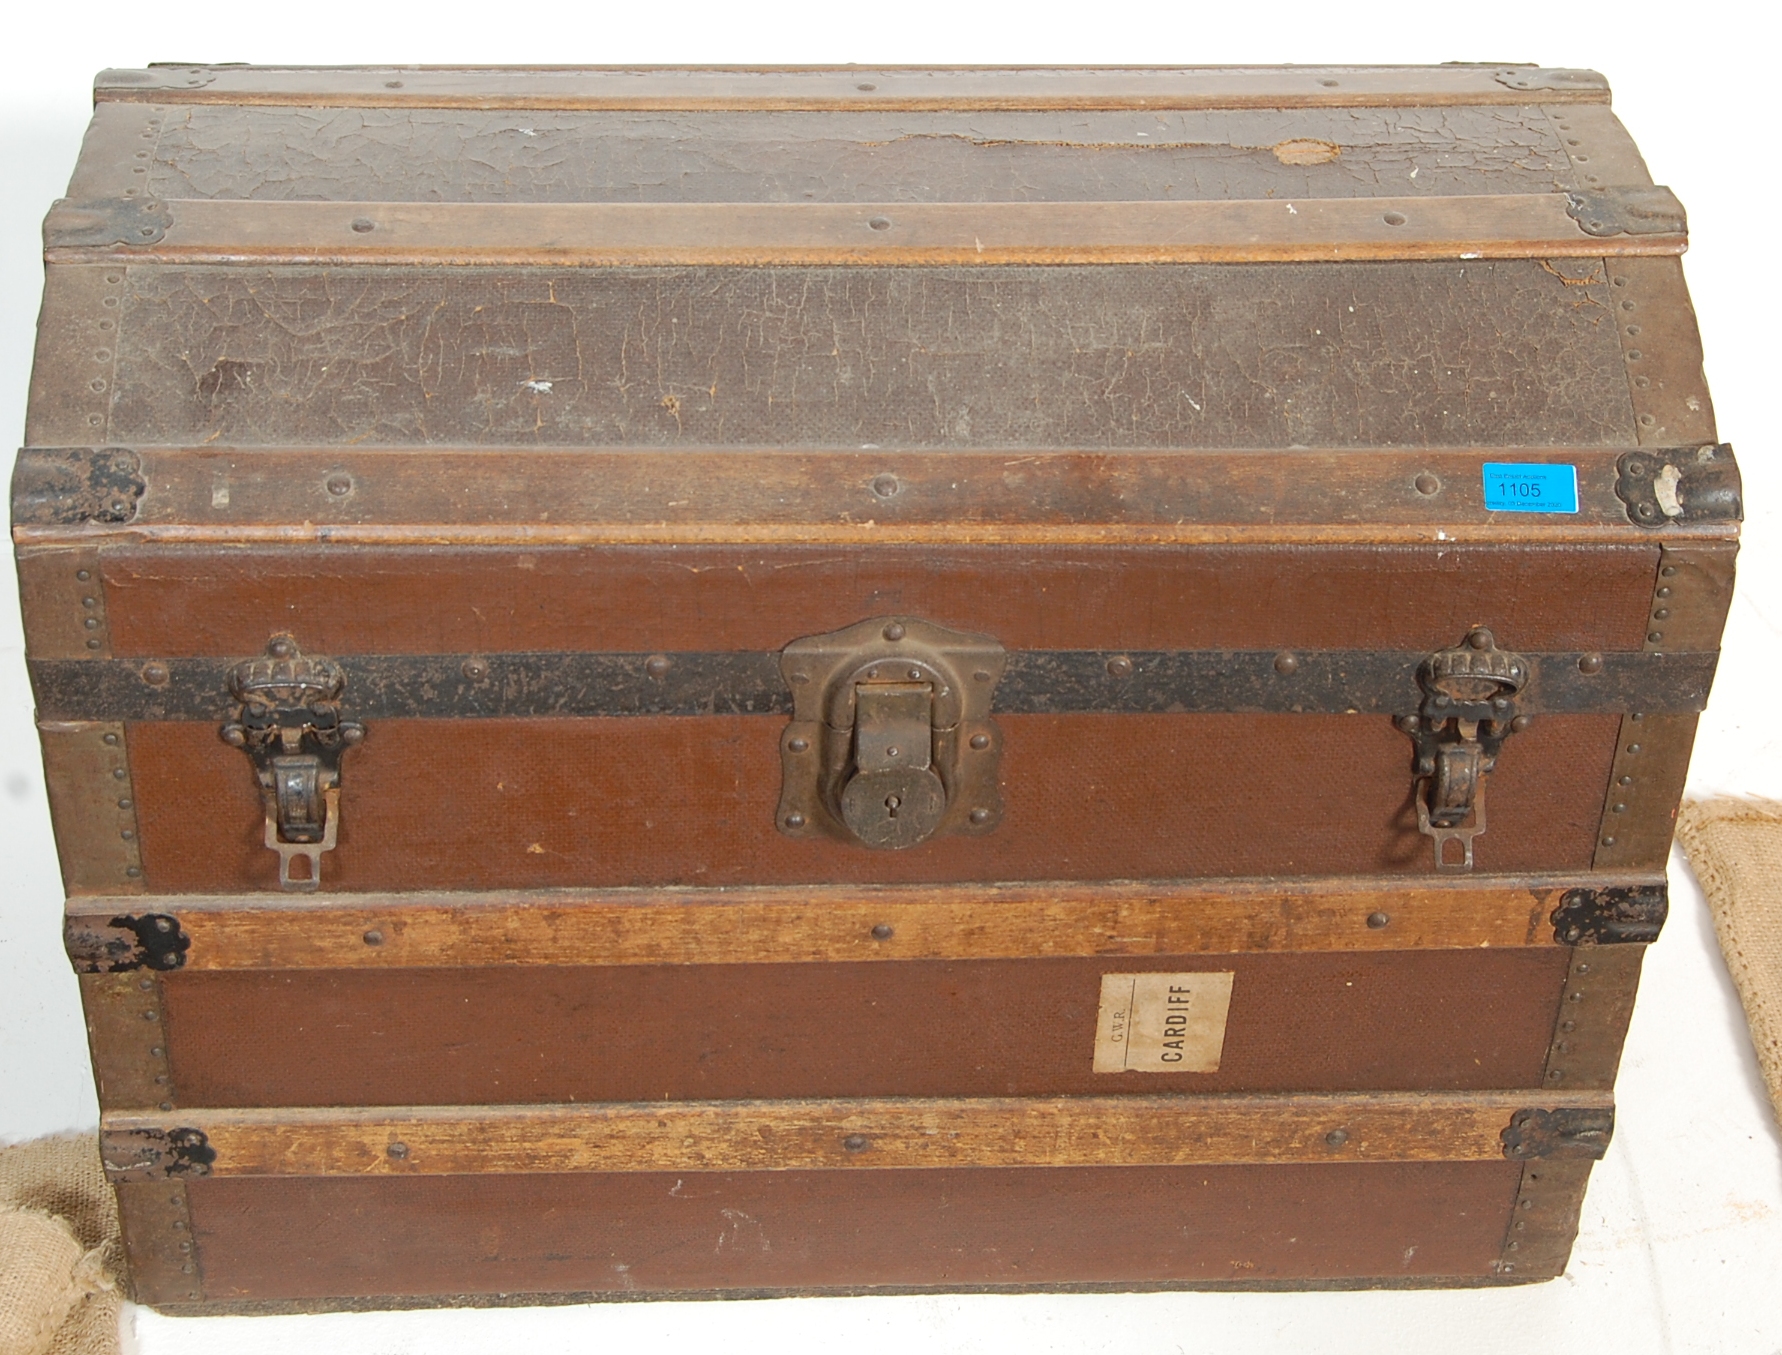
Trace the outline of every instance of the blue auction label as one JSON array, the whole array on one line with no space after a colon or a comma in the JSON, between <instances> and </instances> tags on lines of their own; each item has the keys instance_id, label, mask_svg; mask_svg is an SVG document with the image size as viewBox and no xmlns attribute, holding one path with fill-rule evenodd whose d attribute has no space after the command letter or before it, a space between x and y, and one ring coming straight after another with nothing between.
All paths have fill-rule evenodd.
<instances>
[{"instance_id":1,"label":"blue auction label","mask_svg":"<svg viewBox=\"0 0 1782 1355\"><path fill-rule=\"evenodd\" d=\"M1575 513L1579 511L1576 468L1567 464L1505 463L1483 463L1484 504L1489 511L1548 513Z\"/></svg>"}]
</instances>

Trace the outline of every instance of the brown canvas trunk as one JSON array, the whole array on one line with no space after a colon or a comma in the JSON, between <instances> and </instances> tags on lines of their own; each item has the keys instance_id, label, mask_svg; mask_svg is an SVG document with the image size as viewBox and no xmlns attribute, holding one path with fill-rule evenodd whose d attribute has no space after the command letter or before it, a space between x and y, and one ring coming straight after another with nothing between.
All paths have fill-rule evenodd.
<instances>
[{"instance_id":1,"label":"brown canvas trunk","mask_svg":"<svg viewBox=\"0 0 1782 1355\"><path fill-rule=\"evenodd\" d=\"M1592 72L1460 66L1422 69L517 71L161 67L105 74L71 191L46 220L47 289L12 520L69 924L138 1298L185 1311L611 1295L1052 1287L1484 1284L1558 1275L1612 1123L1611 1089L1644 949L1659 934L1670 833L1731 590L1740 486L1715 429L1682 270L1683 209L1651 180Z\"/></svg>"}]
</instances>

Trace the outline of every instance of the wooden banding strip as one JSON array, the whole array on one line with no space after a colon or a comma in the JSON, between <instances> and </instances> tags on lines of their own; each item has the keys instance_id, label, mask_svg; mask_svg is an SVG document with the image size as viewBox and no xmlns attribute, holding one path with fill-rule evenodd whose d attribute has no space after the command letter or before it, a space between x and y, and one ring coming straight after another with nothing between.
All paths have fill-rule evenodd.
<instances>
[{"instance_id":1,"label":"wooden banding strip","mask_svg":"<svg viewBox=\"0 0 1782 1355\"><path fill-rule=\"evenodd\" d=\"M663 540L916 540L1075 541L1365 533L1364 539L1462 540L1535 531L1543 541L1607 535L1650 541L1653 529L1635 525L1616 489L1619 459L1634 448L1528 447L1403 450L1391 449L1042 451L675 448L673 476L663 475L663 449L427 446L428 476L413 475L413 449L388 447L135 446L131 448L146 487L126 521L94 521L89 507L55 490L94 481L104 451L29 448L14 476L14 534L21 543L117 537L215 542L280 539L452 541L465 538ZM1577 470L1578 513L1544 514L1490 512L1483 501L1483 462L1563 462ZM1669 523L1665 535L1731 535L1736 523Z\"/></svg>"},{"instance_id":2,"label":"wooden banding strip","mask_svg":"<svg viewBox=\"0 0 1782 1355\"><path fill-rule=\"evenodd\" d=\"M1502 1134L1517 1111L1531 1106L1531 1092L1298 1095L1135 1095L1056 1098L984 1098L614 1103L583 1105L365 1108L197 1109L155 1113L109 1113L102 1118L102 1148L113 1179L139 1179L158 1170L169 1135L201 1133L213 1158L204 1174L217 1177L331 1176L980 1167L1503 1160ZM1613 1104L1607 1092L1567 1095L1566 1106L1607 1112Z\"/></svg>"},{"instance_id":3,"label":"wooden banding strip","mask_svg":"<svg viewBox=\"0 0 1782 1355\"><path fill-rule=\"evenodd\" d=\"M1029 265L1487 259L1678 255L1687 247L1683 232L1591 235L1568 213L1568 195L1544 193L1352 199L942 203L483 203L299 202L178 199L160 205L170 217L163 234L138 244L127 229L115 245L93 244L94 210L65 202L52 209L45 223L46 258L54 263L118 257L188 263L532 265L590 266Z\"/></svg>"},{"instance_id":4,"label":"wooden banding strip","mask_svg":"<svg viewBox=\"0 0 1782 1355\"><path fill-rule=\"evenodd\" d=\"M261 105L673 110L1145 109L1568 104L1609 102L1608 83L1594 71L1449 65L1422 67L1029 68L965 67L590 68L360 67L335 68L174 66L102 72L95 83L95 101Z\"/></svg>"},{"instance_id":5,"label":"wooden banding strip","mask_svg":"<svg viewBox=\"0 0 1782 1355\"><path fill-rule=\"evenodd\" d=\"M78 966L102 966L94 940L112 935L114 918L149 913L171 915L192 942L182 964L186 971L257 969L369 969L472 966L714 964L1119 956L1320 950L1385 952L1417 948L1546 947L1556 944L1550 916L1574 880L1521 878L1490 881L1226 881L1181 885L1007 885L797 889L545 891L491 895L414 893L305 901L295 896L76 897L68 901L68 939ZM1651 884L1654 876L1604 877L1594 887Z\"/></svg>"}]
</instances>

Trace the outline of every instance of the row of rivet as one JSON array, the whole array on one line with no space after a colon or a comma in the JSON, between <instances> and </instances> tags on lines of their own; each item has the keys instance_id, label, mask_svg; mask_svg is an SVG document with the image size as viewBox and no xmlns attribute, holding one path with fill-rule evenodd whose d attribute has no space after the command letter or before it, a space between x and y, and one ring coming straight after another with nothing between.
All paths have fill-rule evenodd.
<instances>
[{"instance_id":1,"label":"row of rivet","mask_svg":"<svg viewBox=\"0 0 1782 1355\"><path fill-rule=\"evenodd\" d=\"M1585 145L1581 134L1565 112L1557 112L1550 107L1546 109L1551 123L1558 135L1568 160L1575 170L1577 179L1592 189L1600 189L1602 185L1600 176L1595 172L1589 147Z\"/></svg>"},{"instance_id":2,"label":"row of rivet","mask_svg":"<svg viewBox=\"0 0 1782 1355\"><path fill-rule=\"evenodd\" d=\"M143 874L140 856L139 833L124 728L121 724L110 724L98 727L98 741L107 754L102 761L104 774L112 784L98 793L103 797L114 799L117 814L114 824L119 850L117 861L123 875L128 882L140 882Z\"/></svg>"},{"instance_id":3,"label":"row of rivet","mask_svg":"<svg viewBox=\"0 0 1782 1355\"><path fill-rule=\"evenodd\" d=\"M136 1004L136 1015L144 1024L144 1063L153 1082L158 1108L165 1112L175 1108L175 1094L172 1081L164 1018L164 993L159 979L151 976L141 976L133 980L135 992L140 994Z\"/></svg>"},{"instance_id":4,"label":"row of rivet","mask_svg":"<svg viewBox=\"0 0 1782 1355\"><path fill-rule=\"evenodd\" d=\"M129 1244L133 1287L137 1301L159 1304L183 1300L197 1302L204 1296L186 1186L173 1180L122 1184L118 1188L126 1238Z\"/></svg>"},{"instance_id":5,"label":"row of rivet","mask_svg":"<svg viewBox=\"0 0 1782 1355\"><path fill-rule=\"evenodd\" d=\"M104 285L99 300L100 314L91 318L92 336L80 335L90 346L86 352L90 373L85 383L88 394L84 423L94 431L93 441L102 442L109 424L115 374L124 274L121 266L105 269L102 275Z\"/></svg>"},{"instance_id":6,"label":"row of rivet","mask_svg":"<svg viewBox=\"0 0 1782 1355\"><path fill-rule=\"evenodd\" d=\"M142 196L153 188L146 181L157 149L165 116L164 110L158 107L152 107L145 110L147 115L139 138L151 144L134 152L131 158L136 162L131 166L132 186L123 189L123 197L130 198Z\"/></svg>"}]
</instances>

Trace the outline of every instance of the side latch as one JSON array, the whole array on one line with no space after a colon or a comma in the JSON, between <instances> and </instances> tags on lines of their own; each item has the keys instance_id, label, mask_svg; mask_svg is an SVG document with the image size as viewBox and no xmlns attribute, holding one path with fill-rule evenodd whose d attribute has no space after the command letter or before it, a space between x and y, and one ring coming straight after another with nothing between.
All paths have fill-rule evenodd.
<instances>
[{"instance_id":1,"label":"side latch","mask_svg":"<svg viewBox=\"0 0 1782 1355\"><path fill-rule=\"evenodd\" d=\"M1438 870L1469 871L1474 863L1473 839L1486 831L1484 784L1494 765L1507 735L1526 726L1528 717L1517 713L1517 698L1529 678L1529 665L1521 655L1499 649L1490 630L1473 629L1462 644L1430 655L1418 673L1424 696L1418 716L1399 717L1398 725L1415 743L1414 795L1420 832L1433 839ZM1458 858L1449 851L1449 842L1461 844Z\"/></svg>"},{"instance_id":2,"label":"side latch","mask_svg":"<svg viewBox=\"0 0 1782 1355\"><path fill-rule=\"evenodd\" d=\"M365 726L342 719L339 701L346 680L340 666L327 658L302 656L292 636L279 635L269 642L264 656L237 664L229 676L229 693L240 704L235 716L219 729L224 742L243 749L253 762L265 802L265 845L279 855L279 884L285 890L314 891L319 887L321 856L336 846L339 824L340 759L346 749L364 740ZM293 874L292 862L301 858L306 874Z\"/></svg>"},{"instance_id":3,"label":"side latch","mask_svg":"<svg viewBox=\"0 0 1782 1355\"><path fill-rule=\"evenodd\" d=\"M792 837L832 837L883 850L911 847L942 833L984 833L995 829L1002 812L998 774L1000 734L989 717L993 691L1004 670L1005 652L995 640L910 618L890 617L864 621L839 632L796 640L781 653L781 672L793 692L794 716L781 739L783 784L777 819L780 831Z\"/></svg>"}]
</instances>

